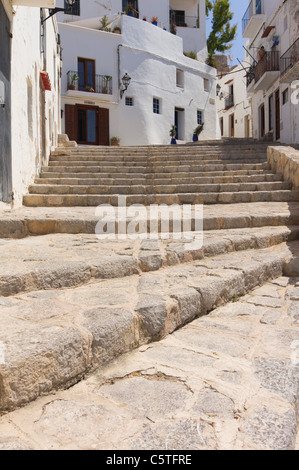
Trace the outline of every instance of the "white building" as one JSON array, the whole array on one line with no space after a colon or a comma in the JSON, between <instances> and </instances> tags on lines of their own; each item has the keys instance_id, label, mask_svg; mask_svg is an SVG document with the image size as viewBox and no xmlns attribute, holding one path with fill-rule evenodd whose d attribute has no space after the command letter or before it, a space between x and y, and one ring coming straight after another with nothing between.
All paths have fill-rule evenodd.
<instances>
[{"instance_id":1,"label":"white building","mask_svg":"<svg viewBox=\"0 0 299 470\"><path fill-rule=\"evenodd\" d=\"M200 138L207 139L219 138L220 134L216 111L216 70L206 65L205 60L207 56L204 0L169 0L135 0L133 17L121 13L129 2L117 0L99 2L92 0L76 1L70 16L67 12L58 14L59 28L63 52L62 89L62 106L63 116L62 131L68 134L70 139L82 144L109 145L111 136L119 136L121 145L166 144L170 142L169 132L172 124L177 126L177 140L191 141L194 129L204 121L204 130ZM122 79L127 73L131 79L128 88L122 93ZM100 30L104 15L108 20L108 29ZM152 24L152 17L158 17L158 26ZM188 57L183 53L193 53L196 59ZM170 33L176 25L176 34Z\"/></svg>"},{"instance_id":2,"label":"white building","mask_svg":"<svg viewBox=\"0 0 299 470\"><path fill-rule=\"evenodd\" d=\"M52 8L56 5L54 0L0 0L0 36L1 40L0 55L0 208L4 208L13 201L15 206L20 206L22 202L22 196L39 172L41 166L47 163L51 148L57 144L57 136L60 131L60 50L57 25L54 17L42 22L49 14L48 7Z\"/></svg>"},{"instance_id":3,"label":"white building","mask_svg":"<svg viewBox=\"0 0 299 470\"><path fill-rule=\"evenodd\" d=\"M220 125L221 136L225 137L248 138L252 137L251 101L247 98L246 89L246 72L247 62L245 59L242 64L232 67L225 74L225 72L218 77L217 96L217 108Z\"/></svg>"},{"instance_id":4,"label":"white building","mask_svg":"<svg viewBox=\"0 0 299 470\"><path fill-rule=\"evenodd\" d=\"M272 140L287 144L299 144L299 138L299 4L298 0L251 0L243 19L243 38L249 38L248 54L248 62L251 67L247 74L247 94L252 100L253 138Z\"/></svg>"}]
</instances>

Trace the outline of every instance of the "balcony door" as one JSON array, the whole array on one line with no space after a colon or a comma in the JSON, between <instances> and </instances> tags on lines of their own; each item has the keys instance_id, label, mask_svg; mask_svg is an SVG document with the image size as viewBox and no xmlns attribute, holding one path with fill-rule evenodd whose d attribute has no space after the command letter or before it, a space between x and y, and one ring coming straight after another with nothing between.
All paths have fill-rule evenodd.
<instances>
[{"instance_id":1,"label":"balcony door","mask_svg":"<svg viewBox=\"0 0 299 470\"><path fill-rule=\"evenodd\" d=\"M275 93L275 140L280 140L280 90L278 89Z\"/></svg>"},{"instance_id":2,"label":"balcony door","mask_svg":"<svg viewBox=\"0 0 299 470\"><path fill-rule=\"evenodd\" d=\"M78 89L81 91L87 91L91 89L95 90L95 61L91 59L79 58L78 59L78 74L79 78L78 85Z\"/></svg>"}]
</instances>

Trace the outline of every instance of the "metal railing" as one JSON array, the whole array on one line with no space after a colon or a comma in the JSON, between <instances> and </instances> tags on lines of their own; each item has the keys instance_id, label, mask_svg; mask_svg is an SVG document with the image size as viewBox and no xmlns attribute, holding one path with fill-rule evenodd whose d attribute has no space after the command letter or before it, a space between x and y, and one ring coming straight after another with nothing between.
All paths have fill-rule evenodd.
<instances>
[{"instance_id":1,"label":"metal railing","mask_svg":"<svg viewBox=\"0 0 299 470\"><path fill-rule=\"evenodd\" d=\"M182 15L175 13L170 12L170 23L174 24L176 27L180 27L199 28L200 26L198 17Z\"/></svg>"},{"instance_id":2,"label":"metal railing","mask_svg":"<svg viewBox=\"0 0 299 470\"><path fill-rule=\"evenodd\" d=\"M265 52L265 53L261 60L256 64L255 69L255 82L257 83L262 77L266 72L276 71L280 71L280 52L278 51L268 51L270 52Z\"/></svg>"},{"instance_id":3,"label":"metal railing","mask_svg":"<svg viewBox=\"0 0 299 470\"><path fill-rule=\"evenodd\" d=\"M87 75L87 77L80 76L79 72L75 71L69 71L67 74L67 90L73 90L87 92L91 92L107 94L112 94L112 77L108 75Z\"/></svg>"},{"instance_id":4,"label":"metal railing","mask_svg":"<svg viewBox=\"0 0 299 470\"><path fill-rule=\"evenodd\" d=\"M287 72L295 65L299 62L299 37L290 47L281 57L280 62L280 66L281 76L282 76Z\"/></svg>"},{"instance_id":5,"label":"metal railing","mask_svg":"<svg viewBox=\"0 0 299 470\"><path fill-rule=\"evenodd\" d=\"M242 22L242 32L244 32L251 18L255 15L264 14L264 0L251 0L251 1L243 17Z\"/></svg>"},{"instance_id":6,"label":"metal railing","mask_svg":"<svg viewBox=\"0 0 299 470\"><path fill-rule=\"evenodd\" d=\"M225 109L228 109L234 106L234 96L231 94L225 97Z\"/></svg>"},{"instance_id":7,"label":"metal railing","mask_svg":"<svg viewBox=\"0 0 299 470\"><path fill-rule=\"evenodd\" d=\"M249 87L251 83L255 80L255 67L256 66L252 65L247 72L246 76L247 86L248 87Z\"/></svg>"}]
</instances>

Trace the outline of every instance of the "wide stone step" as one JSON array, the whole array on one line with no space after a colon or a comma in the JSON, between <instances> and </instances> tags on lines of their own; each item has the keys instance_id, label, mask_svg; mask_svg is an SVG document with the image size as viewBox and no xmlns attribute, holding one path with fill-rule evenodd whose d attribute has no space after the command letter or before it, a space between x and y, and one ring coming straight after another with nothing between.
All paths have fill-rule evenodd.
<instances>
[{"instance_id":1,"label":"wide stone step","mask_svg":"<svg viewBox=\"0 0 299 470\"><path fill-rule=\"evenodd\" d=\"M217 307L242 296L263 283L282 275L286 260L295 254L299 246L294 241L274 247L246 252L231 253L184 265L167 267L155 272L135 274L123 279L95 281L87 285L74 288L33 292L2 299L3 309L0 316L0 338L1 350L0 381L1 385L0 408L1 412L11 411L55 390L68 388L90 372L114 359L118 356L143 344L158 340L198 317L205 315Z\"/></svg>"},{"instance_id":2,"label":"wide stone step","mask_svg":"<svg viewBox=\"0 0 299 470\"><path fill-rule=\"evenodd\" d=\"M152 204L226 204L256 202L282 202L299 201L299 191L283 190L278 191L232 192L212 193L203 193L163 194L155 194L145 195L141 194L127 195L126 200L127 205L136 204L141 204L148 206ZM70 206L97 206L103 204L108 204L116 207L120 201L118 195L73 195L69 194L65 195L57 195L29 194L24 196L23 204L26 206L36 207L41 206L49 207Z\"/></svg>"},{"instance_id":3,"label":"wide stone step","mask_svg":"<svg viewBox=\"0 0 299 470\"><path fill-rule=\"evenodd\" d=\"M148 178L163 179L165 178L172 179L179 178L180 182L182 178L197 178L224 177L264 175L271 174L268 169L248 170L242 170L223 171L181 172L178 176L177 174L153 173L150 172L146 174L142 173L130 173L122 172L121 176L127 180L132 179L131 180ZM119 178L119 175L114 173L94 172L91 173L87 172L74 172L76 173L68 172L56 172L49 170L48 172L48 167L44 167L40 174L40 178L91 178L97 178L112 179ZM273 174L274 179L277 176Z\"/></svg>"},{"instance_id":4,"label":"wide stone step","mask_svg":"<svg viewBox=\"0 0 299 470\"><path fill-rule=\"evenodd\" d=\"M252 161L261 160L266 161L267 157L265 153L254 153L251 155L247 153L244 159L244 154L240 154L234 155L228 154L222 155L208 154L200 155L171 155L155 157L143 156L121 156L117 157L104 155L103 156L97 155L79 155L63 156L65 155L57 156L51 156L50 161L53 162L73 162L78 161L87 162L92 161L104 163L105 162L111 164L125 164L140 163L148 161L155 164L160 163L171 162L175 163L180 162L184 162L211 161L225 161L229 160L236 161L245 161L243 160Z\"/></svg>"},{"instance_id":5,"label":"wide stone step","mask_svg":"<svg viewBox=\"0 0 299 470\"><path fill-rule=\"evenodd\" d=\"M68 178L60 177L51 178L44 175L42 177L34 179L36 184L72 185L97 185L101 184L112 185L131 185L135 184L144 185L148 183L152 180L156 185L179 184L208 184L231 183L245 183L252 182L250 183L281 181L283 175L267 173L265 174L237 176L222 176L200 177L179 177L170 175L165 178L156 178L154 174L153 177L139 177L129 179L125 177L117 176L114 178L101 177L95 178L90 177L80 178Z\"/></svg>"},{"instance_id":6,"label":"wide stone step","mask_svg":"<svg viewBox=\"0 0 299 470\"><path fill-rule=\"evenodd\" d=\"M170 165L151 167L153 166L136 166L126 167L122 170L127 173L171 173L215 171L224 171L247 170L254 170L265 169L269 171L270 167L267 163L247 164L220 164L214 163L216 164L177 165L179 166ZM79 165L75 164L65 165L58 165L54 164L47 167L43 167L42 170L57 172L87 172L119 173L121 168L112 166Z\"/></svg>"},{"instance_id":7,"label":"wide stone step","mask_svg":"<svg viewBox=\"0 0 299 470\"><path fill-rule=\"evenodd\" d=\"M144 272L157 271L164 267L177 265L222 254L269 247L299 239L299 226L270 226L241 229L219 230L206 231L201 235L199 247L192 246L188 239L192 240L196 232L186 234L185 238L173 237L163 238L165 234L161 233L157 240L151 239L151 233L146 234L146 240L133 240L129 238L122 239L120 234L104 241L97 238L95 232L89 235L85 234L72 235L64 234L49 234L42 237L28 237L20 240L0 239L0 253L1 257L0 276L0 296L9 297L23 292L79 286L100 279L121 278ZM128 231L129 220L126 225Z\"/></svg>"},{"instance_id":8,"label":"wide stone step","mask_svg":"<svg viewBox=\"0 0 299 470\"><path fill-rule=\"evenodd\" d=\"M103 160L99 158L98 160L94 159L86 160L82 158L77 160L70 158L66 160L55 160L51 159L49 162L49 166L84 166L88 167L90 166L113 167L120 169L129 169L133 167L153 167L153 169L158 169L161 167L167 167L174 168L184 166L191 166L203 164L206 165L219 165L252 164L267 163L267 159L265 157L248 159L243 157L238 159L217 159L213 158L209 159L201 159L201 158L181 160L173 160L167 159L159 161L149 160L145 159L140 161L132 161L128 162Z\"/></svg>"},{"instance_id":9,"label":"wide stone step","mask_svg":"<svg viewBox=\"0 0 299 470\"><path fill-rule=\"evenodd\" d=\"M273 182L251 183L236 183L214 184L205 184L197 185L193 184L165 185L157 185L154 181L152 185L128 185L120 186L114 185L110 186L104 183L101 185L52 185L36 184L29 187L29 194L74 194L78 195L95 194L120 194L124 195L137 194L151 195L152 194L164 194L187 193L205 193L240 192L273 191L286 190L290 189L290 184L286 182Z\"/></svg>"}]
</instances>

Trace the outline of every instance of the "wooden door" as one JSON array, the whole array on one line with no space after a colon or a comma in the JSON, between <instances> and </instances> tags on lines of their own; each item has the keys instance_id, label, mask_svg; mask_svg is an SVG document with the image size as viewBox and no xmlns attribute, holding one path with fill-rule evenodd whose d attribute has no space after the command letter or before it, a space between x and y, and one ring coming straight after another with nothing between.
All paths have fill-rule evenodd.
<instances>
[{"instance_id":1,"label":"wooden door","mask_svg":"<svg viewBox=\"0 0 299 470\"><path fill-rule=\"evenodd\" d=\"M265 136L265 108L263 104L260 109L260 136L263 137Z\"/></svg>"},{"instance_id":2,"label":"wooden door","mask_svg":"<svg viewBox=\"0 0 299 470\"><path fill-rule=\"evenodd\" d=\"M110 145L110 140L109 119L109 109L103 108L99 108L98 111L99 119L98 117L99 135L99 145L108 146Z\"/></svg>"},{"instance_id":3,"label":"wooden door","mask_svg":"<svg viewBox=\"0 0 299 470\"><path fill-rule=\"evenodd\" d=\"M234 129L234 115L233 113L230 117L230 137L234 137L235 132Z\"/></svg>"}]
</instances>

